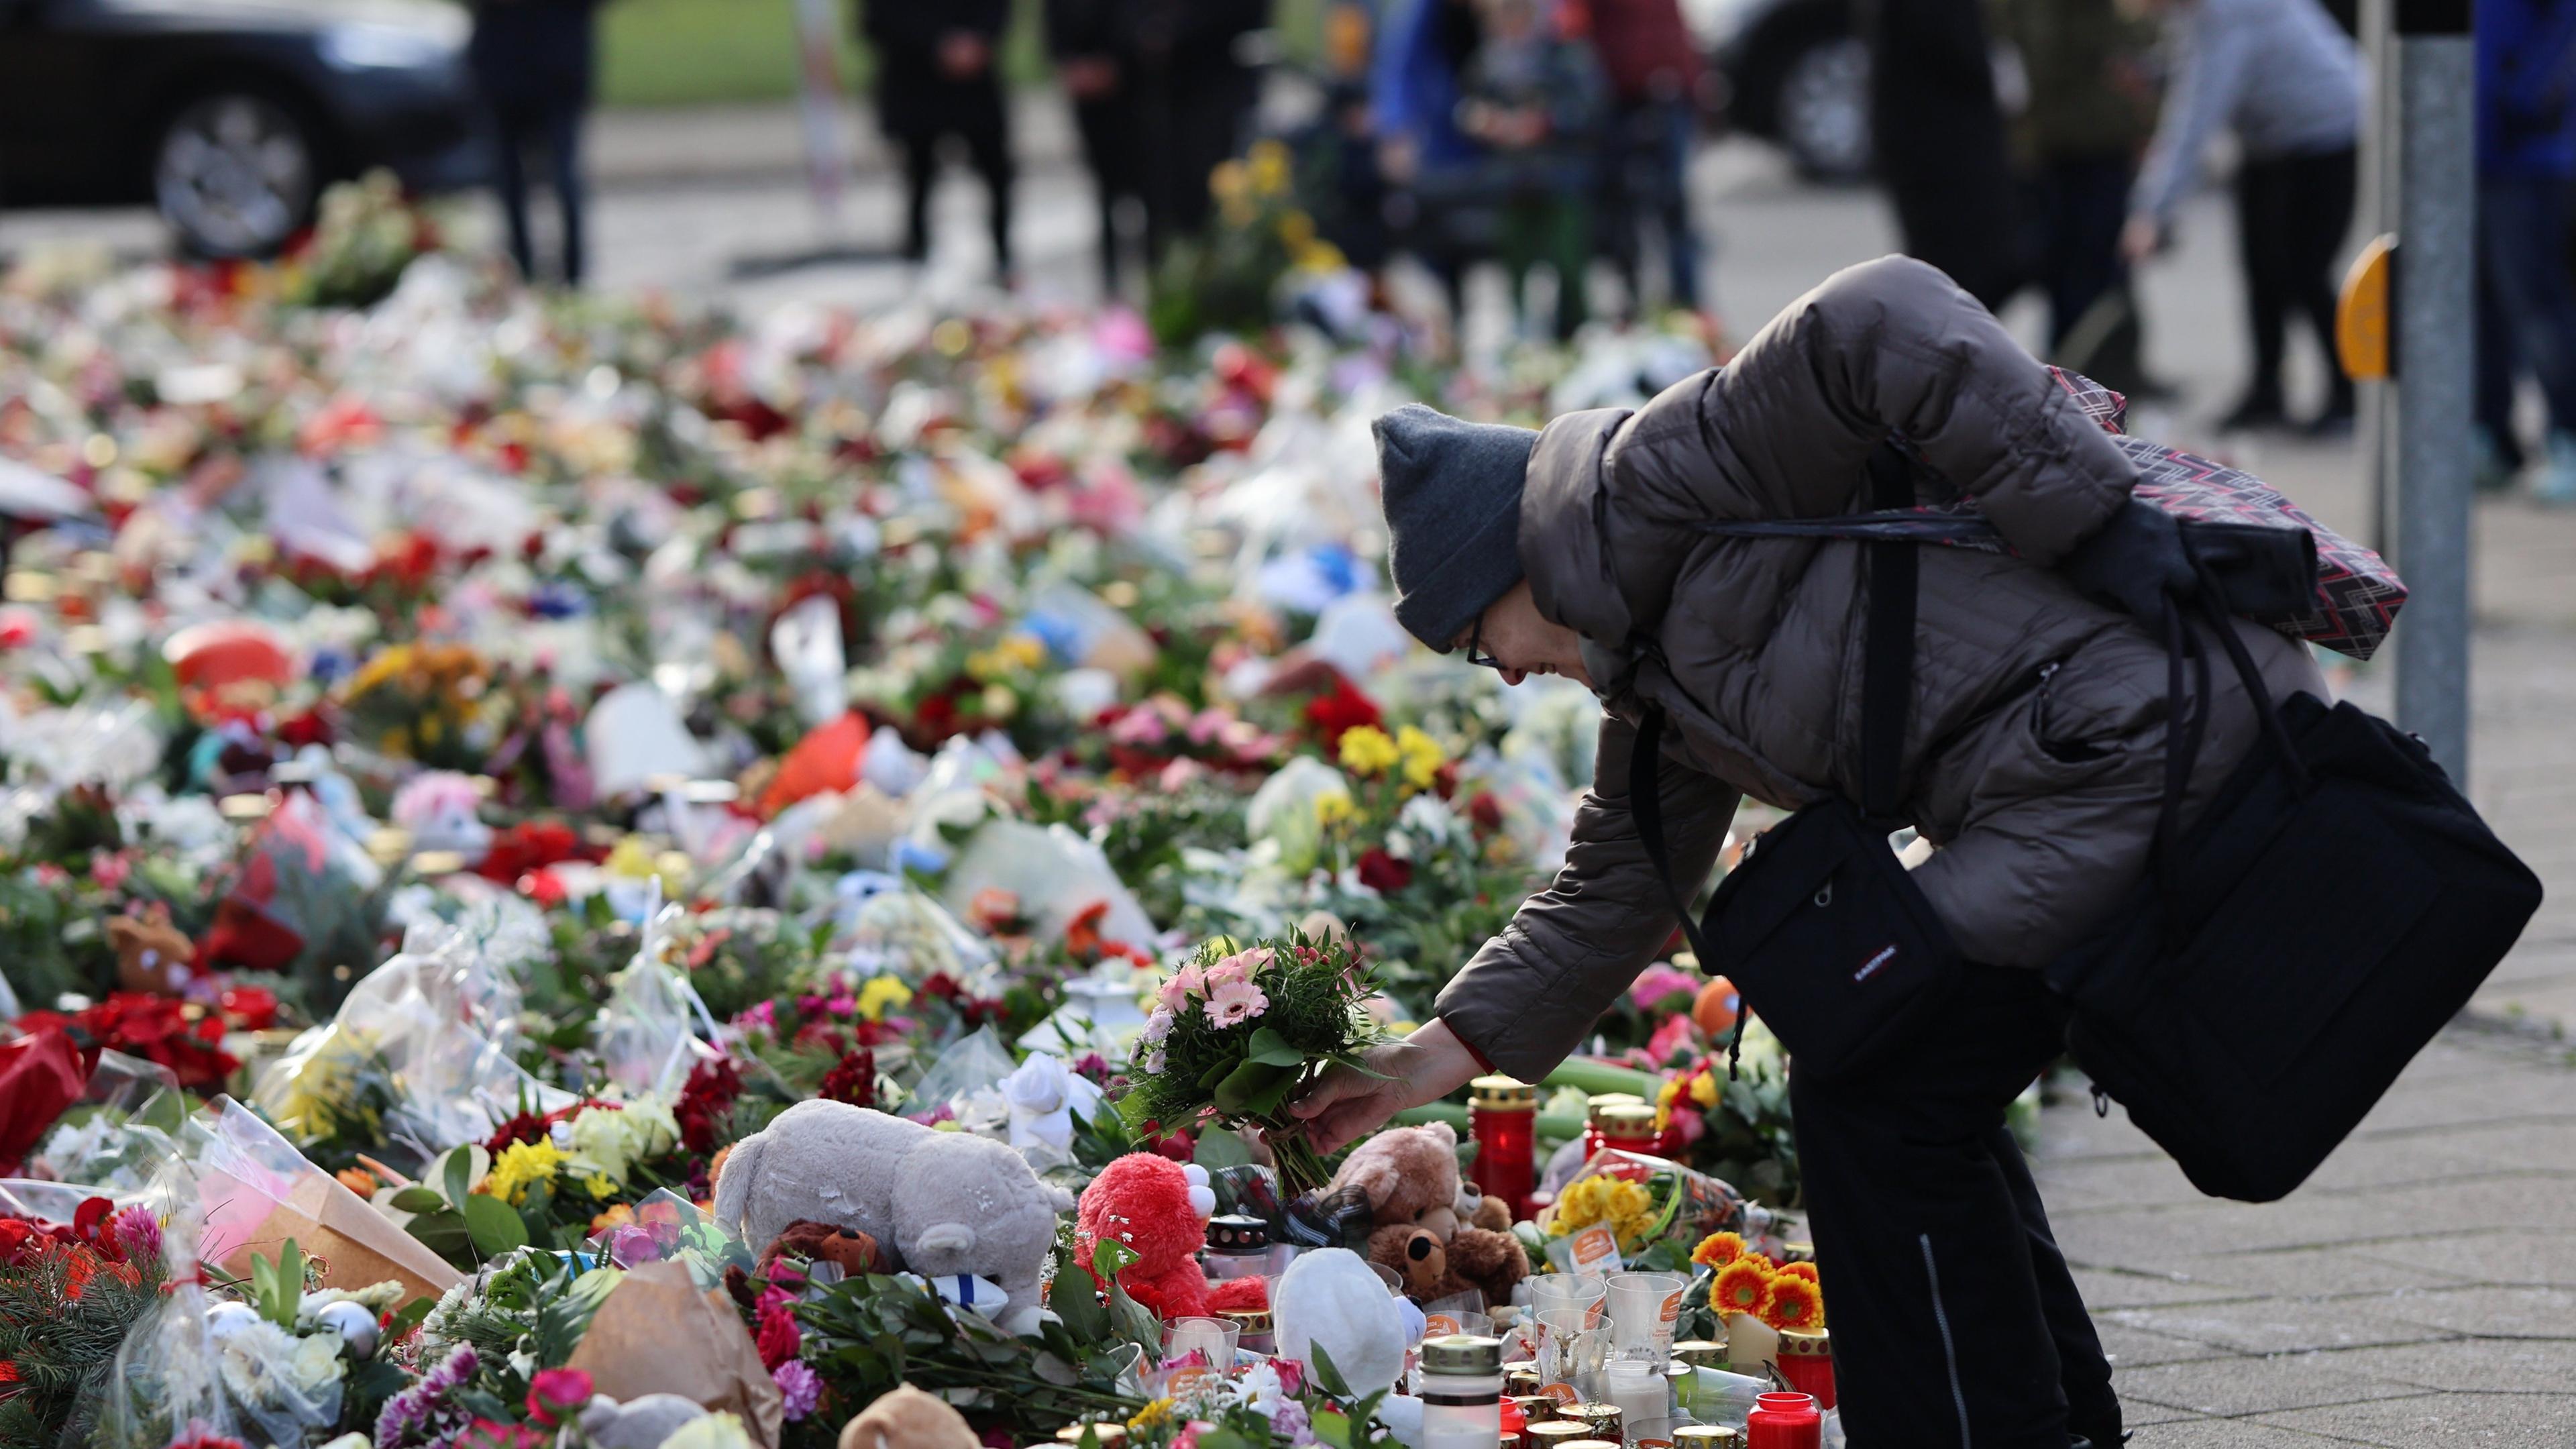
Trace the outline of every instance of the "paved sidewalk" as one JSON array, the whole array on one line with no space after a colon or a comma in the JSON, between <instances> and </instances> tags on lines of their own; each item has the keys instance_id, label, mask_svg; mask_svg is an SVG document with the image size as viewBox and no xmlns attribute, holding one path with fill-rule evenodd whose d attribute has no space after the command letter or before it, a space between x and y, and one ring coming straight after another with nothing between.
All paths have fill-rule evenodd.
<instances>
[{"instance_id":1,"label":"paved sidewalk","mask_svg":"<svg viewBox=\"0 0 2576 1449\"><path fill-rule=\"evenodd\" d=\"M2318 1449L2343 1443L2417 1449L2456 1445L2565 1449L2576 1444L2576 1072L2565 1047L2505 1031L2455 1026L2424 1053L2352 1139L2292 1198L2260 1207L2202 1198L2119 1110L2101 1121L2081 1098L2045 1111L2036 1168L2055 1228L2101 1331L2138 1449Z\"/></svg>"}]
</instances>

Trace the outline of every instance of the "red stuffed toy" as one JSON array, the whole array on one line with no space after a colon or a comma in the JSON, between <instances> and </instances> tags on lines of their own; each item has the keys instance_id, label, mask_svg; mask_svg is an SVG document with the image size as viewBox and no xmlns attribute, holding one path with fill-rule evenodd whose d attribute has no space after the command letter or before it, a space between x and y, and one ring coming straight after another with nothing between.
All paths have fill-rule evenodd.
<instances>
[{"instance_id":1,"label":"red stuffed toy","mask_svg":"<svg viewBox=\"0 0 2576 1449\"><path fill-rule=\"evenodd\" d=\"M1104 1239L1117 1241L1140 1255L1116 1274L1118 1282L1136 1302L1165 1319L1208 1314L1207 1284L1196 1256L1204 1246L1206 1224L1216 1202L1204 1168L1183 1165L1152 1153L1131 1153L1110 1163L1081 1194L1077 1216L1076 1261L1099 1282L1102 1276L1093 1266L1095 1245Z\"/></svg>"}]
</instances>

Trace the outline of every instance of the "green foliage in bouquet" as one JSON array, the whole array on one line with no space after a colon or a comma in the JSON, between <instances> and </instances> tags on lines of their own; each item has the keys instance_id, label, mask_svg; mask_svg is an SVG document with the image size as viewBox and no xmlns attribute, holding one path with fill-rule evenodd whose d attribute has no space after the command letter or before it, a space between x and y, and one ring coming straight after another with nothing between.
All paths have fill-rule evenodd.
<instances>
[{"instance_id":1,"label":"green foliage in bouquet","mask_svg":"<svg viewBox=\"0 0 2576 1449\"><path fill-rule=\"evenodd\" d=\"M17 1264L0 1266L0 1364L8 1365L12 1381L0 1386L0 1445L10 1449L50 1449L54 1444L87 1442L86 1416L109 1382L116 1353L141 1316L161 1299L162 1272L155 1257L133 1264L102 1262L101 1255L84 1245L51 1244L25 1254Z\"/></svg>"},{"instance_id":2,"label":"green foliage in bouquet","mask_svg":"<svg viewBox=\"0 0 2576 1449\"><path fill-rule=\"evenodd\" d=\"M1002 1428L1021 1440L1042 1440L1075 1421L1125 1418L1143 1407L1143 1401L1118 1388L1120 1376L1142 1356L1138 1347L1110 1326L1107 1311L1085 1294L1057 1295L1085 1300L1081 1306L1055 1302L1060 1321L1045 1321L1033 1336L1010 1335L979 1314L950 1306L927 1286L894 1276L866 1275L828 1284L794 1309L804 1332L798 1356L824 1381L833 1410L787 1426L789 1449L819 1449L834 1443L842 1422L905 1382L950 1401L981 1431ZM1066 1259L1057 1282L1086 1280ZM1149 1313L1139 1331L1160 1332Z\"/></svg>"},{"instance_id":3,"label":"green foliage in bouquet","mask_svg":"<svg viewBox=\"0 0 2576 1449\"><path fill-rule=\"evenodd\" d=\"M1218 210L1202 237L1177 243L1152 279L1147 320L1157 340L1167 346L1185 346L1208 332L1255 333L1269 326L1278 286L1293 270L1332 271L1344 264L1338 251L1317 236L1313 216L1298 203L1291 153L1278 141L1256 142L1245 160L1220 163L1208 182Z\"/></svg>"},{"instance_id":4,"label":"green foliage in bouquet","mask_svg":"<svg viewBox=\"0 0 2576 1449\"><path fill-rule=\"evenodd\" d=\"M1223 940L1203 946L1197 959L1161 987L1161 997L1139 1039L1130 1086L1117 1105L1131 1129L1173 1130L1250 1126L1265 1130L1289 1197L1324 1186L1330 1174L1285 1107L1305 1084L1330 1064L1365 1070L1361 1055L1383 1037L1363 1006L1376 987L1369 967L1345 938L1315 939L1293 930L1284 937L1232 952Z\"/></svg>"},{"instance_id":5,"label":"green foliage in bouquet","mask_svg":"<svg viewBox=\"0 0 2576 1449\"><path fill-rule=\"evenodd\" d=\"M366 307L390 294L413 259L437 246L436 228L404 197L400 181L390 172L379 168L358 179L337 183L324 191L312 237L281 269L281 300L297 305L320 307Z\"/></svg>"}]
</instances>

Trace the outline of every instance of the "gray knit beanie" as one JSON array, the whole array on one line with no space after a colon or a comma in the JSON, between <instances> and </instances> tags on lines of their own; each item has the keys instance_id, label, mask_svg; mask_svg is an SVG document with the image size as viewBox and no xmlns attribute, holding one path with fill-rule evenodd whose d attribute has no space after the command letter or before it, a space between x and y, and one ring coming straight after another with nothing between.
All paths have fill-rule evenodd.
<instances>
[{"instance_id":1,"label":"gray knit beanie","mask_svg":"<svg viewBox=\"0 0 2576 1449\"><path fill-rule=\"evenodd\" d=\"M1435 650L1448 651L1476 618L1524 577L1517 549L1519 511L1527 465L1539 435L1531 430L1462 421L1416 403L1380 416L1373 425L1378 446L1383 508L1389 535L1388 565L1396 592L1394 614L1407 631Z\"/></svg>"}]
</instances>

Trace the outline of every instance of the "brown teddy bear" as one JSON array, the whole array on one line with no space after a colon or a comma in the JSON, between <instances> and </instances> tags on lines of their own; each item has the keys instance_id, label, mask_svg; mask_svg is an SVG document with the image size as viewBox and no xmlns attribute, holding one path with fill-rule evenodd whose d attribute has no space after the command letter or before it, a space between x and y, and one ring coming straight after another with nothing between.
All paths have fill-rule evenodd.
<instances>
[{"instance_id":1,"label":"brown teddy bear","mask_svg":"<svg viewBox=\"0 0 2576 1449\"><path fill-rule=\"evenodd\" d=\"M855 1229L809 1219L791 1222L762 1252L758 1266L765 1272L771 1263L784 1255L834 1263L849 1277L886 1271L885 1262L874 1237Z\"/></svg>"},{"instance_id":2,"label":"brown teddy bear","mask_svg":"<svg viewBox=\"0 0 2576 1449\"><path fill-rule=\"evenodd\" d=\"M131 992L174 994L191 978L195 945L163 917L156 920L121 915L106 922L105 932L116 958L119 988Z\"/></svg>"},{"instance_id":3,"label":"brown teddy bear","mask_svg":"<svg viewBox=\"0 0 2576 1449\"><path fill-rule=\"evenodd\" d=\"M1427 1232L1458 1280L1485 1292L1489 1304L1508 1301L1511 1287L1529 1273L1527 1253L1510 1232L1510 1208L1499 1199L1486 1199L1463 1183L1457 1164L1455 1129L1443 1121L1383 1131L1354 1148L1335 1176L1329 1190L1355 1189L1369 1202L1376 1229L1369 1241L1370 1255L1407 1279L1407 1296L1426 1302L1446 1294L1415 1291L1415 1271L1381 1254L1380 1241L1395 1243L1389 1229L1419 1229ZM1416 1263L1405 1246L1406 1263Z\"/></svg>"},{"instance_id":4,"label":"brown teddy bear","mask_svg":"<svg viewBox=\"0 0 2576 1449\"><path fill-rule=\"evenodd\" d=\"M837 1440L838 1449L983 1449L982 1443L959 1411L941 1399L907 1383L882 1396L845 1424Z\"/></svg>"},{"instance_id":5,"label":"brown teddy bear","mask_svg":"<svg viewBox=\"0 0 2576 1449\"><path fill-rule=\"evenodd\" d=\"M1403 1280L1405 1296L1423 1305L1472 1289L1482 1293L1488 1306L1509 1301L1512 1287L1529 1273L1526 1252L1513 1235L1472 1227L1463 1229L1444 1246L1429 1229L1398 1224L1379 1228L1369 1237L1369 1258L1396 1273Z\"/></svg>"}]
</instances>

